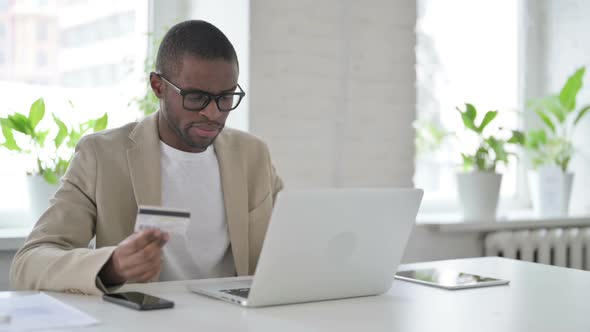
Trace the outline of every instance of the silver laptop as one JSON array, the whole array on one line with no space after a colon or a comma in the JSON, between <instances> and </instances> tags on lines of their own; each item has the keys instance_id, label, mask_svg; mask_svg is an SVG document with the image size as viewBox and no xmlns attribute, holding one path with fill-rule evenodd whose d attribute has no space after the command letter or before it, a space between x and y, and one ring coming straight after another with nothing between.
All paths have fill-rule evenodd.
<instances>
[{"instance_id":1,"label":"silver laptop","mask_svg":"<svg viewBox=\"0 0 590 332\"><path fill-rule=\"evenodd\" d=\"M327 189L323 190L280 192L276 202L254 277L243 277L201 280L188 285L188 289L194 292L244 306L254 307L347 298L381 294L389 290L415 221L423 193L421 189Z\"/></svg>"}]
</instances>

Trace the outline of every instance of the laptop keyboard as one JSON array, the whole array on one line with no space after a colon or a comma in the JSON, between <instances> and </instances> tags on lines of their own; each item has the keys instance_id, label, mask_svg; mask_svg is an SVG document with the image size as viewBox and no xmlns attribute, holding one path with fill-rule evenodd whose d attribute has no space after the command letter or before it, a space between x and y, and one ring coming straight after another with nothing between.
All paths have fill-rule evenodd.
<instances>
[{"instance_id":1,"label":"laptop keyboard","mask_svg":"<svg viewBox=\"0 0 590 332\"><path fill-rule=\"evenodd\" d=\"M221 292L236 296L244 298L247 298L250 290L250 288L239 288L237 289L233 289L221 290Z\"/></svg>"}]
</instances>

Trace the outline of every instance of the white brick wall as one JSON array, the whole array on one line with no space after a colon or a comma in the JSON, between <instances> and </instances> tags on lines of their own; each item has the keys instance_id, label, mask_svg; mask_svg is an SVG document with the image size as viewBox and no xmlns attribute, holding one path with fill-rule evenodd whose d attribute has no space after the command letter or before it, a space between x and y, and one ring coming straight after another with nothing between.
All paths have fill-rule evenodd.
<instances>
[{"instance_id":1,"label":"white brick wall","mask_svg":"<svg viewBox=\"0 0 590 332\"><path fill-rule=\"evenodd\" d=\"M292 1L250 0L250 131L264 138L270 146L274 161L281 175L290 187L355 186L411 186L413 173L414 135L411 124L415 117L415 83L414 28L416 17L415 1L405 0L339 1Z\"/></svg>"}]
</instances>

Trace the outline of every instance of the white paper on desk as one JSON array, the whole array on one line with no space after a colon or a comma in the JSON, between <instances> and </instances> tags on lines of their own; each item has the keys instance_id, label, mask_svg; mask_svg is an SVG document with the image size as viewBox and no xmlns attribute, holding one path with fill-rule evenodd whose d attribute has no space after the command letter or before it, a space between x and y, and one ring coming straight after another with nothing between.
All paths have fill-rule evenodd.
<instances>
[{"instance_id":1,"label":"white paper on desk","mask_svg":"<svg viewBox=\"0 0 590 332\"><path fill-rule=\"evenodd\" d=\"M0 312L6 313L10 315L10 323L4 324L0 324L0 332L26 331L48 329L79 327L98 324L100 322L75 308L65 304L44 293L39 294L18 296L4 298L0 298Z\"/></svg>"},{"instance_id":2,"label":"white paper on desk","mask_svg":"<svg viewBox=\"0 0 590 332\"><path fill-rule=\"evenodd\" d=\"M184 236L186 232L190 219L190 212L185 210L163 207L139 205L138 211L136 219L135 232L147 229L156 229L173 234Z\"/></svg>"}]
</instances>

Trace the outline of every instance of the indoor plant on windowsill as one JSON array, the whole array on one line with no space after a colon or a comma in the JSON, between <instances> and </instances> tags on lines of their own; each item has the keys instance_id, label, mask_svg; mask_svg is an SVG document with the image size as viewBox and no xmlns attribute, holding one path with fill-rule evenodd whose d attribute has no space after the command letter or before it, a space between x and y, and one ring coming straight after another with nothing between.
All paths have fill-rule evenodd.
<instances>
[{"instance_id":1,"label":"indoor plant on windowsill","mask_svg":"<svg viewBox=\"0 0 590 332\"><path fill-rule=\"evenodd\" d=\"M424 118L416 120L413 124L415 130L415 146L416 152L414 181L417 187L428 187L439 181L441 164L447 159L445 148L447 143L453 135L452 133L443 127L438 119L431 119Z\"/></svg>"},{"instance_id":2,"label":"indoor plant on windowsill","mask_svg":"<svg viewBox=\"0 0 590 332\"><path fill-rule=\"evenodd\" d=\"M480 123L476 125L477 110L473 105L467 103L464 110L457 108L459 112L466 129L477 137L477 145L470 151L461 153L463 164L463 172L457 173L458 192L463 211L464 221L485 221L495 220L502 178L502 174L498 173L496 168L499 163L508 163L510 155L515 155L506 151L506 147L522 140L523 133L512 130L511 137L507 139L487 134L489 124L495 119L498 113L497 111L487 111ZM502 134L503 130L498 128L499 133Z\"/></svg>"},{"instance_id":3,"label":"indoor plant on windowsill","mask_svg":"<svg viewBox=\"0 0 590 332\"><path fill-rule=\"evenodd\" d=\"M165 26L158 34L154 33L148 33L148 42L150 46L148 49L148 53L144 61L143 75L141 77L141 81L144 85L144 89L140 95L133 98L128 104L128 106L135 107L141 112L141 117L149 115L155 112L159 109L159 100L154 93L151 88L150 82L144 78L149 76L150 73L156 70L156 52L163 39L165 32L169 30L172 26Z\"/></svg>"},{"instance_id":4,"label":"indoor plant on windowsill","mask_svg":"<svg viewBox=\"0 0 590 332\"><path fill-rule=\"evenodd\" d=\"M543 124L543 128L530 130L526 133L523 144L531 162L533 169L529 171L528 176L534 212L539 216L546 217L567 216L574 175L569 168L570 162L575 153L575 149L572 140L575 127L590 110L590 104L576 109L577 96L582 87L586 67L582 67L569 77L558 95L552 95L533 100L528 103L529 108L535 112Z\"/></svg>"},{"instance_id":5,"label":"indoor plant on windowsill","mask_svg":"<svg viewBox=\"0 0 590 332\"><path fill-rule=\"evenodd\" d=\"M90 130L95 132L106 128L108 120L106 112L102 117L84 122L70 128L54 114L52 113L54 128L42 130L40 124L45 116L45 103L41 97L31 105L28 116L16 112L4 118L0 118L0 125L5 140L0 146L16 153L22 154L28 159L30 166L26 171L28 175L27 179L29 186L30 208L31 217L35 219L47 208L49 199L56 191L60 177L64 174L69 165L76 145L81 137ZM47 144L46 139L51 132L56 132L52 143Z\"/></svg>"}]
</instances>

